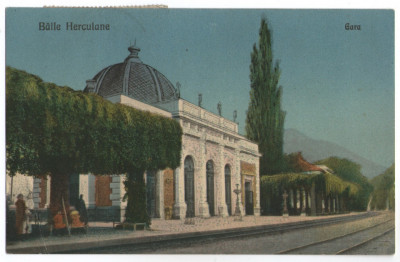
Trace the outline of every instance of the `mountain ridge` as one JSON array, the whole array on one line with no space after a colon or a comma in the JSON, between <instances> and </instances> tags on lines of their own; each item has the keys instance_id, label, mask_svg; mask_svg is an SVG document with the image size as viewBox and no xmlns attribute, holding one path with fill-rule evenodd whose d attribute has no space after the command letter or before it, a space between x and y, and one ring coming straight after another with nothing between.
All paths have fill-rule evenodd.
<instances>
[{"instance_id":1,"label":"mountain ridge","mask_svg":"<svg viewBox=\"0 0 400 262\"><path fill-rule=\"evenodd\" d=\"M324 140L319 140L311 138L307 136L299 131L295 129L286 129L284 135L284 143L283 147L284 153L302 152L305 159L310 162L314 162L320 160L333 156L341 158L346 158L361 165L361 173L369 179L375 177L384 172L387 168L361 156L344 147L332 142Z\"/></svg>"}]
</instances>

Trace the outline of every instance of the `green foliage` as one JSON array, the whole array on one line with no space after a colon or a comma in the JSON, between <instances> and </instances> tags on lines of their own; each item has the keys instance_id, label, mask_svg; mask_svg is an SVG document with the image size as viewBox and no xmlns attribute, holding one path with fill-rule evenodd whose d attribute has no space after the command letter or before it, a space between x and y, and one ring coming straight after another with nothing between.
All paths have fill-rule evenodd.
<instances>
[{"instance_id":1,"label":"green foliage","mask_svg":"<svg viewBox=\"0 0 400 262\"><path fill-rule=\"evenodd\" d=\"M263 176L261 179L261 183L260 187L262 191L271 191L278 192L279 188L282 188L286 190L293 188L299 188L301 187L309 189L313 183L327 194L341 194L348 190L354 195L358 192L358 187L353 183L345 181L338 177L332 174L328 173L313 173L309 174L301 173L286 173L269 176Z\"/></svg>"},{"instance_id":2,"label":"green foliage","mask_svg":"<svg viewBox=\"0 0 400 262\"><path fill-rule=\"evenodd\" d=\"M261 182L260 186L262 191L278 191L279 188L289 189L295 187L311 187L312 183L316 181L321 176L318 174L313 174L291 173L285 173L283 174L278 174L270 176L265 176L261 177Z\"/></svg>"},{"instance_id":3,"label":"green foliage","mask_svg":"<svg viewBox=\"0 0 400 262\"><path fill-rule=\"evenodd\" d=\"M343 159L336 157L332 157L322 160L316 162L316 164L326 165L333 170L335 175L346 181L356 184L360 188L354 196L349 199L348 208L351 210L359 211L366 210L368 203L369 197L373 189L372 185L371 185L366 177L362 175L360 165L351 161L347 159Z\"/></svg>"},{"instance_id":4,"label":"green foliage","mask_svg":"<svg viewBox=\"0 0 400 262\"><path fill-rule=\"evenodd\" d=\"M182 129L177 121L147 112L140 111L121 104L114 104L94 94L89 94L43 82L40 78L7 66L6 82L7 86L6 94L7 164L7 170L12 174L18 172L31 175L42 175L51 172L73 173L118 174L126 173L136 170L174 168L179 166L181 147L181 141Z\"/></svg>"},{"instance_id":5,"label":"green foliage","mask_svg":"<svg viewBox=\"0 0 400 262\"><path fill-rule=\"evenodd\" d=\"M359 189L358 185L344 180L330 173L284 173L274 175L261 177L260 184L260 191L262 195L261 204L262 208L266 214L281 215L283 199L282 195L285 189L287 193L291 189L295 190L302 188L309 191L314 183L315 187L315 191L322 191L325 195L337 195L356 196Z\"/></svg>"},{"instance_id":6,"label":"green foliage","mask_svg":"<svg viewBox=\"0 0 400 262\"><path fill-rule=\"evenodd\" d=\"M334 194L333 195L346 193L351 196L356 196L359 191L359 186L355 183L344 180L334 174L326 173L322 175L324 176L325 191L327 195L332 194Z\"/></svg>"},{"instance_id":7,"label":"green foliage","mask_svg":"<svg viewBox=\"0 0 400 262\"><path fill-rule=\"evenodd\" d=\"M384 210L387 208L394 210L395 208L395 168L394 164L385 171L385 172L375 177L371 181L372 186L373 184L374 189L370 203L371 209L378 210Z\"/></svg>"},{"instance_id":8,"label":"green foliage","mask_svg":"<svg viewBox=\"0 0 400 262\"><path fill-rule=\"evenodd\" d=\"M7 170L10 175L18 173L30 175L50 175L54 174L67 176L72 173L117 174L137 173L137 170L176 168L180 162L182 130L179 123L174 120L119 104L114 104L97 95L75 91L67 87L59 87L50 83L45 83L38 77L7 66L6 73L6 140ZM141 187L133 186L133 190L138 189L137 194L143 194ZM142 201L137 196L136 201Z\"/></svg>"},{"instance_id":9,"label":"green foliage","mask_svg":"<svg viewBox=\"0 0 400 262\"><path fill-rule=\"evenodd\" d=\"M283 126L286 113L281 110L281 103L282 87L278 85L280 74L279 62L273 63L272 48L271 44L272 40L271 32L265 19L262 19L259 34L259 45L254 44L251 55L250 74L251 89L250 92L250 100L247 113L245 130L247 138L257 143L262 156L260 160L260 174L275 174L281 172L282 168L283 154Z\"/></svg>"}]
</instances>

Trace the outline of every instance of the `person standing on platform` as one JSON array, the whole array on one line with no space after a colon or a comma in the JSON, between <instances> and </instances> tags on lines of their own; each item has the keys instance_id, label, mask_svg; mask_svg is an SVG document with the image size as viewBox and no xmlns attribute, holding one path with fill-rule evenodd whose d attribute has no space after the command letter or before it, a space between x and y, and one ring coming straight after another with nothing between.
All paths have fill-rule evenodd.
<instances>
[{"instance_id":1,"label":"person standing on platform","mask_svg":"<svg viewBox=\"0 0 400 262\"><path fill-rule=\"evenodd\" d=\"M81 194L76 206L76 209L79 213L81 222L83 222L86 226L88 223L88 218L86 206L85 201L83 199L83 195Z\"/></svg>"},{"instance_id":2,"label":"person standing on platform","mask_svg":"<svg viewBox=\"0 0 400 262\"><path fill-rule=\"evenodd\" d=\"M22 235L24 231L24 222L26 218L26 206L23 195L18 193L17 200L15 203L16 209L16 225L15 223L16 230L16 234L18 235Z\"/></svg>"}]
</instances>

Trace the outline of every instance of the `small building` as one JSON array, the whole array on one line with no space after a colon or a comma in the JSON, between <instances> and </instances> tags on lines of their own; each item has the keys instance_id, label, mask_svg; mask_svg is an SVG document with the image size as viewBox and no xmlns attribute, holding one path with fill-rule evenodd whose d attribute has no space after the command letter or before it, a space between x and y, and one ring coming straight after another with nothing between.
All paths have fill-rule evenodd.
<instances>
[{"instance_id":1,"label":"small building","mask_svg":"<svg viewBox=\"0 0 400 262\"><path fill-rule=\"evenodd\" d=\"M259 152L258 145L248 140L238 133L238 124L221 116L210 112L181 98L178 89L164 75L154 68L143 63L139 57L139 48L135 46L128 47L130 54L123 62L109 66L103 69L86 83L85 91L95 93L112 102L119 103L174 119L179 122L183 130L181 159L180 166L174 170L169 169L161 170L147 170L144 175L147 189L147 210L150 217L163 219L192 217L229 216L234 212L236 204L236 197L233 191L237 187L242 190L239 200L242 214L251 215L260 215L260 209ZM99 176L95 174L72 174L70 178L70 194L69 201L72 206L81 193L88 207L89 220L123 220L126 203L122 201L125 194L124 183L125 174L111 174L107 176ZM35 208L44 208L48 205L49 182L42 178L34 178L34 198Z\"/></svg>"}]
</instances>

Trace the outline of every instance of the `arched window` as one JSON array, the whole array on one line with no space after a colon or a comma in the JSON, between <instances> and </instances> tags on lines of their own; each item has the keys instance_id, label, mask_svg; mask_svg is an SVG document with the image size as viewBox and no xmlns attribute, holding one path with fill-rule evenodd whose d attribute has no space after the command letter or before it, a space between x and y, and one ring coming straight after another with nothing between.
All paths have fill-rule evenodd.
<instances>
[{"instance_id":1,"label":"arched window","mask_svg":"<svg viewBox=\"0 0 400 262\"><path fill-rule=\"evenodd\" d=\"M231 200L231 169L229 165L227 164L225 167L225 199L229 215L232 215Z\"/></svg>"}]
</instances>

